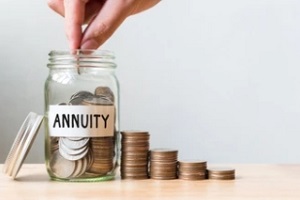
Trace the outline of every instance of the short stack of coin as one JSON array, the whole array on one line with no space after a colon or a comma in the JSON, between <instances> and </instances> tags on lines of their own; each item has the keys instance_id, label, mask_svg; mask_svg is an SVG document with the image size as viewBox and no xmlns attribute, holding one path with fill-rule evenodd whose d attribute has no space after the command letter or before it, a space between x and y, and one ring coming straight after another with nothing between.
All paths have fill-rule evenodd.
<instances>
[{"instance_id":1,"label":"short stack of coin","mask_svg":"<svg viewBox=\"0 0 300 200\"><path fill-rule=\"evenodd\" d=\"M152 149L150 153L150 178L154 179L165 180L176 179L177 177L177 162L178 152L177 150L167 149Z\"/></svg>"},{"instance_id":2,"label":"short stack of coin","mask_svg":"<svg viewBox=\"0 0 300 200\"><path fill-rule=\"evenodd\" d=\"M178 164L178 177L179 179L188 180L202 180L206 179L206 172L207 162L205 161L199 161L188 160L184 161L179 161Z\"/></svg>"},{"instance_id":3,"label":"short stack of coin","mask_svg":"<svg viewBox=\"0 0 300 200\"><path fill-rule=\"evenodd\" d=\"M115 142L114 137L92 137L90 140L91 148L90 148L93 154L93 162L91 166L88 171L100 175L105 174L109 172L113 169L114 163L114 154L115 156L114 144Z\"/></svg>"},{"instance_id":4,"label":"short stack of coin","mask_svg":"<svg viewBox=\"0 0 300 200\"><path fill-rule=\"evenodd\" d=\"M140 131L122 131L121 133L122 137L121 142L122 146L121 151L121 178L124 179L148 179L148 163L149 141L149 137L150 137L148 132Z\"/></svg>"},{"instance_id":5,"label":"short stack of coin","mask_svg":"<svg viewBox=\"0 0 300 200\"><path fill-rule=\"evenodd\" d=\"M209 179L220 180L231 180L235 179L235 169L231 168L209 168L208 171L208 177Z\"/></svg>"}]
</instances>

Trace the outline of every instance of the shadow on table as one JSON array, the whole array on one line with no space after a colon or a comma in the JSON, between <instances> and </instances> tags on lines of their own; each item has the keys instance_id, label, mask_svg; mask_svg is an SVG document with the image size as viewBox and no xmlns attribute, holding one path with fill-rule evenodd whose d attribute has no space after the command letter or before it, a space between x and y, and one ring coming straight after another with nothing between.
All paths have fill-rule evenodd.
<instances>
[{"instance_id":1,"label":"shadow on table","mask_svg":"<svg viewBox=\"0 0 300 200\"><path fill-rule=\"evenodd\" d=\"M47 182L51 181L47 175L43 174L31 174L29 175L19 176L15 178L15 181L22 182Z\"/></svg>"}]
</instances>

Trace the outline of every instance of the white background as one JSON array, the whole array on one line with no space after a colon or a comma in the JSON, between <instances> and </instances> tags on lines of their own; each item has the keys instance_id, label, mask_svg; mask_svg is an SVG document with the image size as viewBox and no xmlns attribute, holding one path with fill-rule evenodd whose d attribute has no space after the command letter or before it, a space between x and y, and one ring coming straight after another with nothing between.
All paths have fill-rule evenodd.
<instances>
[{"instance_id":1,"label":"white background","mask_svg":"<svg viewBox=\"0 0 300 200\"><path fill-rule=\"evenodd\" d=\"M300 38L300 0L212 0L208 1L190 0L163 0L159 5L148 11L129 18L102 48L114 51L117 57L118 68L117 72L121 87L121 129L133 129L148 130L151 135L151 147L167 147L179 149L179 159L204 159L211 163L299 163L300 159ZM44 99L43 94L44 84L48 71L46 67L49 51L53 49L59 50L68 48L63 29L63 18L57 15L48 8L45 1L1 0L0 15L0 65L1 69L0 88L0 125L1 129L0 150L0 162L3 162L18 130L26 115L31 111L43 114ZM43 130L42 129L29 154L27 162L43 162L44 158Z\"/></svg>"}]
</instances>

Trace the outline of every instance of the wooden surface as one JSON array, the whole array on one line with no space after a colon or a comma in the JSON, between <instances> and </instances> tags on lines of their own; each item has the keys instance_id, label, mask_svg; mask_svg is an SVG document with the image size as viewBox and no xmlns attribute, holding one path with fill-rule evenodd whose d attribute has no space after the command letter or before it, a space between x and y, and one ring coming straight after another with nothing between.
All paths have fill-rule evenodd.
<instances>
[{"instance_id":1,"label":"wooden surface","mask_svg":"<svg viewBox=\"0 0 300 200\"><path fill-rule=\"evenodd\" d=\"M168 180L121 180L117 178L113 181L93 183L78 183L58 182L50 181L47 174L44 164L25 164L22 168L15 181L0 172L0 199L123 199L137 200L150 199L213 199L219 200L226 199L281 199L300 199L300 165L229 165L236 169L237 180L227 181L206 180L198 181ZM0 165L1 169L4 166Z\"/></svg>"}]
</instances>

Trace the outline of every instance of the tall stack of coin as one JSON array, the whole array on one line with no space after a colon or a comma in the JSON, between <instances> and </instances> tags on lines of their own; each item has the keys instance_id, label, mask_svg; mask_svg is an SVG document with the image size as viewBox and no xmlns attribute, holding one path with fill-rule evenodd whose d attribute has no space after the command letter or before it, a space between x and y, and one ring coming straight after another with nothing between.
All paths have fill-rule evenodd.
<instances>
[{"instance_id":1,"label":"tall stack of coin","mask_svg":"<svg viewBox=\"0 0 300 200\"><path fill-rule=\"evenodd\" d=\"M192 161L179 161L178 166L178 177L179 179L190 180L202 180L206 179L206 169L207 165L206 161L194 161L190 160Z\"/></svg>"},{"instance_id":2,"label":"tall stack of coin","mask_svg":"<svg viewBox=\"0 0 300 200\"><path fill-rule=\"evenodd\" d=\"M113 137L94 137L92 138L91 139L91 150L93 153L93 162L91 166L88 171L93 173L100 174L105 174L112 170L113 168L115 151L114 150L114 142L115 142Z\"/></svg>"},{"instance_id":3,"label":"tall stack of coin","mask_svg":"<svg viewBox=\"0 0 300 200\"><path fill-rule=\"evenodd\" d=\"M148 132L140 131L122 131L121 133L122 137L121 144L122 144L121 153L121 178L124 179L148 179L148 163L149 141L149 134Z\"/></svg>"},{"instance_id":4,"label":"tall stack of coin","mask_svg":"<svg viewBox=\"0 0 300 200\"><path fill-rule=\"evenodd\" d=\"M235 169L231 168L225 168L221 167L223 168L209 168L208 171L208 177L209 179L220 180L231 180L235 179Z\"/></svg>"},{"instance_id":5,"label":"tall stack of coin","mask_svg":"<svg viewBox=\"0 0 300 200\"><path fill-rule=\"evenodd\" d=\"M167 149L152 149L150 153L150 178L155 179L163 180L176 179L177 177L177 162L178 152L177 150Z\"/></svg>"},{"instance_id":6,"label":"tall stack of coin","mask_svg":"<svg viewBox=\"0 0 300 200\"><path fill-rule=\"evenodd\" d=\"M88 170L88 172L96 173L97 174L102 175L106 174L112 170L114 165L115 147L115 141L114 137L92 137L90 143L91 150L93 153L93 162L91 166ZM98 87L95 91L95 96L90 96L85 98L82 103L84 105L113 105L113 96L112 92L105 87L106 88L104 91L102 87Z\"/></svg>"}]
</instances>

